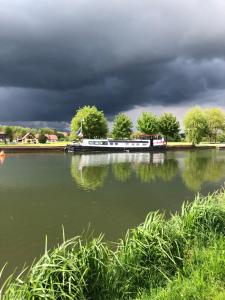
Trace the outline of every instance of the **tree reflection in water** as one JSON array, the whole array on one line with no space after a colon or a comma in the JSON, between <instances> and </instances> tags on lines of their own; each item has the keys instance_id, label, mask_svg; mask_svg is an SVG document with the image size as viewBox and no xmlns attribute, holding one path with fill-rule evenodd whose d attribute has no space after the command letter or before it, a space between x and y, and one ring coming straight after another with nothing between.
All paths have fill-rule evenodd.
<instances>
[{"instance_id":1,"label":"tree reflection in water","mask_svg":"<svg viewBox=\"0 0 225 300\"><path fill-rule=\"evenodd\" d=\"M179 169L179 165L177 160L173 159L166 159L161 167L158 171L158 177L162 179L162 180L167 182L172 180L177 174Z\"/></svg>"},{"instance_id":2,"label":"tree reflection in water","mask_svg":"<svg viewBox=\"0 0 225 300\"><path fill-rule=\"evenodd\" d=\"M101 165L94 165L90 164L90 165L86 164L82 165L82 158L84 158L88 156L80 155L75 155L72 157L71 170L71 174L77 184L85 190L95 190L100 187L104 185L104 181L108 173L108 166L103 164Z\"/></svg>"},{"instance_id":3,"label":"tree reflection in water","mask_svg":"<svg viewBox=\"0 0 225 300\"><path fill-rule=\"evenodd\" d=\"M127 182L134 173L141 182L147 183L159 180L166 182L172 181L180 169L182 173L182 179L187 188L192 191L199 191L204 182L216 182L225 177L225 155L217 151L205 151L197 151L183 152L180 168L177 158L170 153L112 153L75 155L72 157L71 170L72 177L79 186L86 190L94 190L103 186L110 168L111 168L114 179L121 182Z\"/></svg>"},{"instance_id":4,"label":"tree reflection in water","mask_svg":"<svg viewBox=\"0 0 225 300\"><path fill-rule=\"evenodd\" d=\"M176 160L172 159L165 160L165 153L104 153L106 154L78 155L72 156L71 172L72 176L77 184L85 190L94 190L102 186L107 175L110 165L115 180L122 182L126 182L132 175L133 171L142 182L149 182L160 178L165 181L170 181L178 173L178 163Z\"/></svg>"},{"instance_id":5,"label":"tree reflection in water","mask_svg":"<svg viewBox=\"0 0 225 300\"><path fill-rule=\"evenodd\" d=\"M124 182L125 182L131 177L132 173L132 167L131 163L117 163L112 165L112 170L114 177L117 181Z\"/></svg>"},{"instance_id":6,"label":"tree reflection in water","mask_svg":"<svg viewBox=\"0 0 225 300\"><path fill-rule=\"evenodd\" d=\"M138 178L143 182L149 182L154 181L158 179L162 179L164 181L170 181L177 175L179 167L178 162L177 160L173 159L165 159L167 160L163 160L163 162L159 163L155 163L143 164L141 163L136 165L136 173Z\"/></svg>"},{"instance_id":7,"label":"tree reflection in water","mask_svg":"<svg viewBox=\"0 0 225 300\"><path fill-rule=\"evenodd\" d=\"M220 155L219 151L214 150L210 152L198 151L192 151L188 153L185 159L184 165L184 169L182 175L183 180L186 186L191 190L196 192L200 190L204 182L216 182L222 179L225 175L225 160L224 155Z\"/></svg>"}]
</instances>

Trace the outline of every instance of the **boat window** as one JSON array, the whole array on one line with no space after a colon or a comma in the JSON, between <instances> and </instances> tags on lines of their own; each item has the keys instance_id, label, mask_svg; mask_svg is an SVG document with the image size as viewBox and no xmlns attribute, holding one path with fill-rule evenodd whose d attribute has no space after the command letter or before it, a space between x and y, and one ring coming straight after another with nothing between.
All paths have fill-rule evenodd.
<instances>
[{"instance_id":1,"label":"boat window","mask_svg":"<svg viewBox=\"0 0 225 300\"><path fill-rule=\"evenodd\" d=\"M110 142L110 145L113 145L113 142Z\"/></svg>"},{"instance_id":2,"label":"boat window","mask_svg":"<svg viewBox=\"0 0 225 300\"><path fill-rule=\"evenodd\" d=\"M115 141L115 145L118 145L117 141L116 143Z\"/></svg>"},{"instance_id":3,"label":"boat window","mask_svg":"<svg viewBox=\"0 0 225 300\"><path fill-rule=\"evenodd\" d=\"M89 141L88 143L91 145L108 145L108 142L106 141ZM112 144L111 142L110 144Z\"/></svg>"}]
</instances>

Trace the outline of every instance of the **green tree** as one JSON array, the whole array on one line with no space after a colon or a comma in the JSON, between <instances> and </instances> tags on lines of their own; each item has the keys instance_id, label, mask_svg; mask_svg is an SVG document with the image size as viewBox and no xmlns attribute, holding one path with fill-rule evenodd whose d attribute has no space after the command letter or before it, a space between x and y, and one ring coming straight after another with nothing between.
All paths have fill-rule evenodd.
<instances>
[{"instance_id":1,"label":"green tree","mask_svg":"<svg viewBox=\"0 0 225 300\"><path fill-rule=\"evenodd\" d=\"M13 140L13 131L11 127L10 126L6 126L8 127L5 127L5 133L9 139L11 143Z\"/></svg>"},{"instance_id":2,"label":"green tree","mask_svg":"<svg viewBox=\"0 0 225 300\"><path fill-rule=\"evenodd\" d=\"M218 142L221 143L225 143L225 131L222 131L222 132L218 134Z\"/></svg>"},{"instance_id":3,"label":"green tree","mask_svg":"<svg viewBox=\"0 0 225 300\"><path fill-rule=\"evenodd\" d=\"M113 137L117 139L130 138L130 136L132 132L132 127L133 127L131 119L125 114L124 113L120 113L115 117L113 127L112 133Z\"/></svg>"},{"instance_id":4,"label":"green tree","mask_svg":"<svg viewBox=\"0 0 225 300\"><path fill-rule=\"evenodd\" d=\"M201 109L200 107L196 106L186 113L184 120L185 133L188 140L190 142L194 145L195 144L199 144L204 136L207 134L208 127L206 118L204 113Z\"/></svg>"},{"instance_id":5,"label":"green tree","mask_svg":"<svg viewBox=\"0 0 225 300\"><path fill-rule=\"evenodd\" d=\"M131 138L134 139L141 139L141 137L143 134L139 131L135 131L131 134Z\"/></svg>"},{"instance_id":6,"label":"green tree","mask_svg":"<svg viewBox=\"0 0 225 300\"><path fill-rule=\"evenodd\" d=\"M218 108L208 108L210 109L205 109L205 113L208 126L208 135L211 143L213 141L216 142L217 142L217 137L220 132L225 128L225 113L222 109Z\"/></svg>"},{"instance_id":7,"label":"green tree","mask_svg":"<svg viewBox=\"0 0 225 300\"><path fill-rule=\"evenodd\" d=\"M68 137L64 136L64 134L60 132L56 132L58 133L56 134L58 138L59 141L68 141L69 140Z\"/></svg>"},{"instance_id":8,"label":"green tree","mask_svg":"<svg viewBox=\"0 0 225 300\"><path fill-rule=\"evenodd\" d=\"M155 134L159 133L159 126L158 117L152 113L147 112L143 112L139 118L138 117L137 124L137 129L143 133L146 134Z\"/></svg>"},{"instance_id":9,"label":"green tree","mask_svg":"<svg viewBox=\"0 0 225 300\"><path fill-rule=\"evenodd\" d=\"M52 129L47 127L45 128L41 128L37 131L41 134L55 134L58 132L54 129Z\"/></svg>"},{"instance_id":10,"label":"green tree","mask_svg":"<svg viewBox=\"0 0 225 300\"><path fill-rule=\"evenodd\" d=\"M48 138L44 135L46 134L41 133L38 138L39 143L44 144L46 143L47 139Z\"/></svg>"},{"instance_id":11,"label":"green tree","mask_svg":"<svg viewBox=\"0 0 225 300\"><path fill-rule=\"evenodd\" d=\"M104 115L103 111L99 111L95 106L84 106L84 107L77 110L76 114L73 118L71 122L71 129L73 137L77 137L76 133L77 133L82 124L82 128L83 136L87 138L101 138L106 137L108 130L107 121Z\"/></svg>"},{"instance_id":12,"label":"green tree","mask_svg":"<svg viewBox=\"0 0 225 300\"><path fill-rule=\"evenodd\" d=\"M160 116L159 121L159 130L161 134L165 136L166 140L167 141L169 137L174 138L177 134L178 136L179 131L179 127L180 127L179 123L176 118L172 113L164 113L164 114Z\"/></svg>"},{"instance_id":13,"label":"green tree","mask_svg":"<svg viewBox=\"0 0 225 300\"><path fill-rule=\"evenodd\" d=\"M20 126L16 126L14 129L14 137L15 139L22 138L26 133L30 132L30 128L25 128Z\"/></svg>"}]
</instances>

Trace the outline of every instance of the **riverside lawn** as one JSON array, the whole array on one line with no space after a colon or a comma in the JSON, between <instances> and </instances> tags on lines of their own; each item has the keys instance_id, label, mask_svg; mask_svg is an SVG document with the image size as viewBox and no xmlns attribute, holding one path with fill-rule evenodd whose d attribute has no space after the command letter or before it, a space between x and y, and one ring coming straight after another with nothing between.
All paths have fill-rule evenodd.
<instances>
[{"instance_id":1,"label":"riverside lawn","mask_svg":"<svg viewBox=\"0 0 225 300\"><path fill-rule=\"evenodd\" d=\"M48 147L46 146L54 147L65 146L69 143L68 142L62 141L62 142L47 143L43 144L39 143L38 144L30 143L23 144L21 143L6 143L8 144L2 143L0 141L0 148L2 148L7 147L5 148L12 147L22 148L27 147Z\"/></svg>"},{"instance_id":2,"label":"riverside lawn","mask_svg":"<svg viewBox=\"0 0 225 300\"><path fill-rule=\"evenodd\" d=\"M51 251L46 251L42 258L33 264L26 275L20 275L15 280L12 276L6 281L1 295L3 300L42 299L169 299L225 299L225 191L222 190L204 198L197 196L194 202L183 204L180 214L176 214L167 220L158 212L151 212L147 217L144 223L134 229L128 231L124 239L120 240L117 245L112 247L103 241L102 236L88 241L81 237L76 237L63 243Z\"/></svg>"}]
</instances>

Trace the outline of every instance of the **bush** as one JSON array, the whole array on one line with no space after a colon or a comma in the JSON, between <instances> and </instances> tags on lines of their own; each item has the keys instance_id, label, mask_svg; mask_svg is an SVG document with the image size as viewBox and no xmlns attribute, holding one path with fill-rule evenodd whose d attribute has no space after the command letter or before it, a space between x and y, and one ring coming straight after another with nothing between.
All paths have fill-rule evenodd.
<instances>
[{"instance_id":1,"label":"bush","mask_svg":"<svg viewBox=\"0 0 225 300\"><path fill-rule=\"evenodd\" d=\"M223 132L219 134L218 137L218 142L221 143L225 143L225 132Z\"/></svg>"},{"instance_id":2,"label":"bush","mask_svg":"<svg viewBox=\"0 0 225 300\"><path fill-rule=\"evenodd\" d=\"M40 134L38 138L39 143L44 144L46 143L47 139L48 138L44 135L46 134Z\"/></svg>"}]
</instances>

